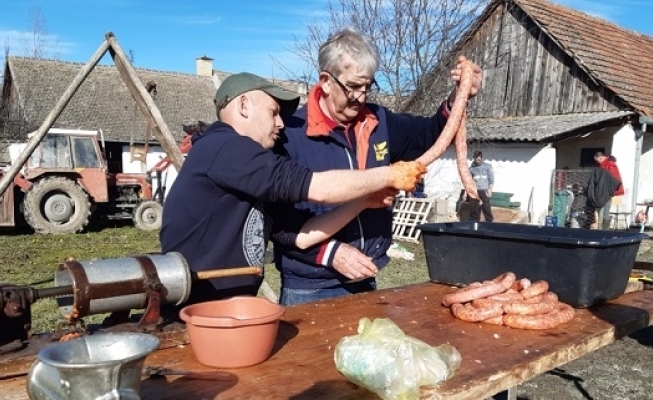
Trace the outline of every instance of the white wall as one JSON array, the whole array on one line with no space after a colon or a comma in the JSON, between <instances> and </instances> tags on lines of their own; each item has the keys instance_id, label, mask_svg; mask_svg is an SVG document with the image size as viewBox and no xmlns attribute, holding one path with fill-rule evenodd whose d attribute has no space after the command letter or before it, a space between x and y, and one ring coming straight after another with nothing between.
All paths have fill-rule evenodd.
<instances>
[{"instance_id":1,"label":"white wall","mask_svg":"<svg viewBox=\"0 0 653 400\"><path fill-rule=\"evenodd\" d=\"M548 146L539 144L509 144L501 145L490 143L486 145L475 146L470 151L470 164L473 151L479 150L483 152L484 160L492 165L495 177L494 191L501 192L513 193L511 200L521 202L520 210L529 211L529 201L532 197L532 223L541 225L548 211L551 181L556 165L556 150ZM425 181L425 191L428 196L447 200L451 208L458 198L462 187L455 163L453 148L449 148L442 157L430 166Z\"/></svg>"},{"instance_id":2,"label":"white wall","mask_svg":"<svg viewBox=\"0 0 653 400\"><path fill-rule=\"evenodd\" d=\"M612 148L610 152L617 160L617 164L622 180L625 192L620 211L632 211L633 207L634 181L635 176L637 143L635 132L630 124L627 124L614 134L613 139ZM611 210L616 211L614 204Z\"/></svg>"},{"instance_id":3,"label":"white wall","mask_svg":"<svg viewBox=\"0 0 653 400\"><path fill-rule=\"evenodd\" d=\"M648 133L643 137L642 154L640 159L639 176L639 184L638 189L637 202L643 202L646 200L653 200L653 134ZM649 216L652 220L653 214Z\"/></svg>"},{"instance_id":4,"label":"white wall","mask_svg":"<svg viewBox=\"0 0 653 400\"><path fill-rule=\"evenodd\" d=\"M642 139L642 145L639 169L639 179L636 203L640 203L653 201L653 135L650 133L645 133ZM648 221L648 226L653 226L653 210L649 210ZM647 207L634 205L633 216L640 210L644 210Z\"/></svg>"},{"instance_id":5,"label":"white wall","mask_svg":"<svg viewBox=\"0 0 653 400\"><path fill-rule=\"evenodd\" d=\"M147 153L145 166L141 161L131 161L130 146L123 146L122 162L123 164L123 172L128 173L144 173L156 165L159 161L165 157L165 152L161 146L150 146ZM172 184L177 176L177 172L172 163L167 169L162 172L162 180L166 190L165 195L167 196L172 185ZM153 191L156 191L158 185L156 179L153 180Z\"/></svg>"}]
</instances>

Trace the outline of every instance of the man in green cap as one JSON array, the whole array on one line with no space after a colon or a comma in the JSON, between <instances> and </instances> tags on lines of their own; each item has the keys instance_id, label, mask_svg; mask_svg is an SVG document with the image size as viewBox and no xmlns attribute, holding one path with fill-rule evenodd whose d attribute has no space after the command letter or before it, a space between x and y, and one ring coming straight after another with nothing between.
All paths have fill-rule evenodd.
<instances>
[{"instance_id":1,"label":"man in green cap","mask_svg":"<svg viewBox=\"0 0 653 400\"><path fill-rule=\"evenodd\" d=\"M196 134L192 140L193 145L165 202L160 239L163 253L175 251L182 254L193 272L216 269L264 265L267 242L274 231L276 240L305 247L326 239L367 206L387 206L388 189L413 191L426 169L416 161L365 170L337 170L314 172L270 151L284 126L281 116L293 114L298 105L300 97L248 72L228 76L216 92L215 103L218 120L200 134ZM256 295L263 278L258 275L194 281L188 304L240 295ZM283 215L270 215L262 206L267 202L286 202L290 204L303 201L338 204L354 200L336 209L329 215L314 219L301 226L293 226L293 221L284 221Z\"/></svg>"}]
</instances>

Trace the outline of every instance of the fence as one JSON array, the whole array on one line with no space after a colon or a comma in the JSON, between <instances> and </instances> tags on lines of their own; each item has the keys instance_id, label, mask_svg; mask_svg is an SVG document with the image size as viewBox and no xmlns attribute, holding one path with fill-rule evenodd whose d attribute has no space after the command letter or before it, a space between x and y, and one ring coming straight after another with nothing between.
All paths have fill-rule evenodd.
<instances>
[{"instance_id":1,"label":"fence","mask_svg":"<svg viewBox=\"0 0 653 400\"><path fill-rule=\"evenodd\" d=\"M421 232L416 226L427 222L428 217L434 205L435 199L431 198L407 197L397 197L393 211L393 225L392 227L393 239L402 240L412 242L418 242Z\"/></svg>"}]
</instances>

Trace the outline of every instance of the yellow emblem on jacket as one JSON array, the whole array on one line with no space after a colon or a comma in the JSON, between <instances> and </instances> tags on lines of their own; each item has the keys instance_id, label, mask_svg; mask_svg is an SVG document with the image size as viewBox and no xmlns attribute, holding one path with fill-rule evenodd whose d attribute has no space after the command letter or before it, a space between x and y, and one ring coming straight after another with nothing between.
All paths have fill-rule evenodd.
<instances>
[{"instance_id":1,"label":"yellow emblem on jacket","mask_svg":"<svg viewBox=\"0 0 653 400\"><path fill-rule=\"evenodd\" d=\"M376 157L376 161L382 161L388 153L387 142L380 142L382 143L374 144L374 149Z\"/></svg>"}]
</instances>

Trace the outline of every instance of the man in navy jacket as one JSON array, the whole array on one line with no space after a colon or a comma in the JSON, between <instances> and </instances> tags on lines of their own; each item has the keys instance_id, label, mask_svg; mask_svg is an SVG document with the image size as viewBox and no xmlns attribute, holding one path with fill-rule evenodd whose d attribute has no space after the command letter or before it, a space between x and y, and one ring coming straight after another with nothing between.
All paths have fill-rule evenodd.
<instances>
[{"instance_id":1,"label":"man in navy jacket","mask_svg":"<svg viewBox=\"0 0 653 400\"><path fill-rule=\"evenodd\" d=\"M347 168L358 170L390 164L402 160L413 160L425 152L437 139L447 120L449 109L448 105L455 97L455 90L448 101L444 101L432 117L424 117L394 113L384 107L364 102L375 86L374 75L378 66L378 55L370 40L349 28L333 34L320 48L318 57L319 81L309 94L307 104L285 120L285 128L275 150L316 172L337 168ZM375 274L390 261L386 253L392 241L392 208L367 209L330 239L308 250L300 250L275 241L275 265L281 272L282 284L281 303L286 305L372 290L376 287ZM303 201L295 206L307 217L327 212L332 207ZM475 96L481 85L481 69L472 62L475 73L471 95ZM459 64L452 72L453 79L459 82L463 63L471 63L462 57Z\"/></svg>"},{"instance_id":2,"label":"man in navy jacket","mask_svg":"<svg viewBox=\"0 0 653 400\"><path fill-rule=\"evenodd\" d=\"M168 195L163 212L163 222L160 238L163 252L180 252L187 261L191 272L246 266L263 266L266 247L274 222L263 206L267 202L297 202L309 200L322 203L337 204L362 197L389 187L398 190L415 187L426 170L417 162L397 164L366 171L336 170L316 173L270 151L284 126L280 115L295 112L299 99L297 95L286 91L253 74L241 73L227 78L216 92L215 99L218 120L202 133L192 137L193 145ZM212 300L238 295L256 295L263 276L239 276L193 282L188 303ZM306 236L313 234L332 234L334 220L343 225L343 218L324 219L317 228L309 226ZM296 232L285 231L286 243L294 243L299 236Z\"/></svg>"}]
</instances>

